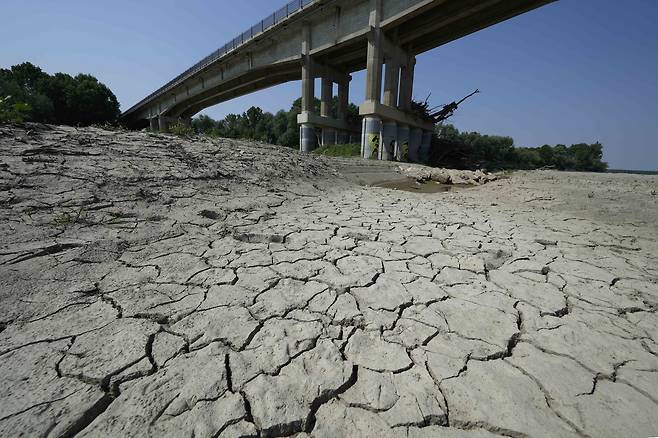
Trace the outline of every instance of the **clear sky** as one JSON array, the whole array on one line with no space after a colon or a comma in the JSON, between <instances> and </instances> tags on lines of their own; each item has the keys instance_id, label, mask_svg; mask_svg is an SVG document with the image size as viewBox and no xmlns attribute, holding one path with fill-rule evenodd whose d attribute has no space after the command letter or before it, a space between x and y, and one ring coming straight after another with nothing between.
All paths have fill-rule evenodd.
<instances>
[{"instance_id":1,"label":"clear sky","mask_svg":"<svg viewBox=\"0 0 658 438\"><path fill-rule=\"evenodd\" d=\"M517 146L601 141L604 145L604 157L613 168L658 170L658 0L561 0L554 3L418 56L414 96L423 99L431 92L431 102L437 105L451 101L477 88L483 91L459 110L453 121L459 129L513 136ZM112 88L124 110L286 2L282 0L111 0L0 0L0 68L30 60L48 72L91 73ZM205 110L212 117L219 118L230 112L241 112L254 104L271 111L289 107L292 100L301 94L299 82L292 82L230 101ZM363 100L364 74L356 73L352 82L350 100L358 104Z\"/></svg>"}]
</instances>

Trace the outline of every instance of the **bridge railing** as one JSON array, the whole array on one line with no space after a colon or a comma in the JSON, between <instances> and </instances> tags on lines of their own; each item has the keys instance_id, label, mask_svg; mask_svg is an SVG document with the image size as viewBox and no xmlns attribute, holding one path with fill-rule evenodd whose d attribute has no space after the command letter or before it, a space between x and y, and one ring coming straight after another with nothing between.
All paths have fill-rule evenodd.
<instances>
[{"instance_id":1,"label":"bridge railing","mask_svg":"<svg viewBox=\"0 0 658 438\"><path fill-rule=\"evenodd\" d=\"M158 89L128 109L124 114L128 113L157 96L167 91L197 72L203 69L212 63L236 49L273 26L285 20L292 15L312 4L318 0L293 0L272 14L268 16L255 25L228 42Z\"/></svg>"}]
</instances>

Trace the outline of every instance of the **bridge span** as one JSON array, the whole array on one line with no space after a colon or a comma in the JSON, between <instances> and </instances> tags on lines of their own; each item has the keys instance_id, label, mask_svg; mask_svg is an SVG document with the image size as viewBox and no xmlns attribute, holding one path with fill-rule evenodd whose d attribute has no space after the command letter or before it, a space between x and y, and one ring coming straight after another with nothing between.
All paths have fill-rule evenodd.
<instances>
[{"instance_id":1,"label":"bridge span","mask_svg":"<svg viewBox=\"0 0 658 438\"><path fill-rule=\"evenodd\" d=\"M120 118L127 127L166 130L171 123L177 121L188 123L194 115L205 108L248 93L293 80L301 80L300 151L309 152L319 144L346 143L353 134L360 135L362 157L388 160L400 159L406 147L411 161L424 161L429 153L432 124L416 116L411 110L416 55L556 0L294 0L226 44L124 112ZM359 107L362 123L360 127L349 126L345 119L349 96L350 73L365 69L366 73L365 98ZM314 110L315 78L321 78L321 107L319 115ZM335 118L330 111L334 83L337 84L338 106Z\"/></svg>"}]
</instances>

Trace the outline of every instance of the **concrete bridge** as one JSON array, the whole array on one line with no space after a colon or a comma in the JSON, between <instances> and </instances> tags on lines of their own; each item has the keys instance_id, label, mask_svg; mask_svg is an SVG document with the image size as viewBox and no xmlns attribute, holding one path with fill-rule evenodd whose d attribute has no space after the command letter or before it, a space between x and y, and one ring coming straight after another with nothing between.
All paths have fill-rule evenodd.
<instances>
[{"instance_id":1,"label":"concrete bridge","mask_svg":"<svg viewBox=\"0 0 658 438\"><path fill-rule=\"evenodd\" d=\"M174 121L190 122L192 116L205 108L251 92L289 81L301 79L302 111L298 118L300 129L300 151L309 152L319 144L346 143L351 135L360 135L362 157L389 160L400 159L406 147L411 161L424 160L428 156L433 124L418 117L411 110L416 55L556 0L294 0L231 41L123 113L122 120L128 127L165 130ZM363 118L361 127L349 126L345 118L349 97L350 73L367 69L364 101L358 109ZM315 78L321 78L321 107L319 115L314 110ZM337 86L338 101L337 116L333 117L330 110L334 82Z\"/></svg>"}]
</instances>

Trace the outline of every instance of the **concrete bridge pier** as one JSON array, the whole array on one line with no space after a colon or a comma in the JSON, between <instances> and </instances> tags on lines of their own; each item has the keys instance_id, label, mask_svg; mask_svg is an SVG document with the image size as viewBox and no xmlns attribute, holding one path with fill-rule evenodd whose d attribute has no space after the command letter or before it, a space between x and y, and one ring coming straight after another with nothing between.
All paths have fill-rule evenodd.
<instances>
[{"instance_id":1,"label":"concrete bridge pier","mask_svg":"<svg viewBox=\"0 0 658 438\"><path fill-rule=\"evenodd\" d=\"M362 127L361 156L368 159L375 158L375 159L379 157L382 132L382 121L379 117L368 116L363 118Z\"/></svg>"},{"instance_id":2,"label":"concrete bridge pier","mask_svg":"<svg viewBox=\"0 0 658 438\"><path fill-rule=\"evenodd\" d=\"M321 64L310 55L310 32L307 25L302 28L302 95L301 112L296 119L300 127L300 152L311 152L316 146L316 136L315 129L319 128L321 132L319 138L320 144L324 146L348 142L351 129L347 122L347 113L349 102L349 84L351 80L351 76L328 65ZM317 77L321 78L320 115L316 113L314 108L315 88L314 82ZM335 118L332 112L333 87L334 82L338 85L338 99Z\"/></svg>"},{"instance_id":3,"label":"concrete bridge pier","mask_svg":"<svg viewBox=\"0 0 658 438\"><path fill-rule=\"evenodd\" d=\"M416 163L420 162L420 149L422 141L423 133L423 129L415 127L410 130L409 140L409 144L408 161Z\"/></svg>"},{"instance_id":4,"label":"concrete bridge pier","mask_svg":"<svg viewBox=\"0 0 658 438\"><path fill-rule=\"evenodd\" d=\"M419 158L422 163L429 163L431 144L433 132L430 130L424 130L423 132L421 145L420 150Z\"/></svg>"},{"instance_id":5,"label":"concrete bridge pier","mask_svg":"<svg viewBox=\"0 0 658 438\"><path fill-rule=\"evenodd\" d=\"M385 59L385 70L384 87L383 104L390 107L396 107L398 103L398 94L400 71L400 64L396 58L390 56ZM395 151L398 145L399 127L395 120L386 120L383 125L382 141L382 145L380 157L381 160L393 160L396 158Z\"/></svg>"},{"instance_id":6,"label":"concrete bridge pier","mask_svg":"<svg viewBox=\"0 0 658 438\"><path fill-rule=\"evenodd\" d=\"M337 119L346 123L347 125L347 114L349 103L349 84L351 80L351 75L346 75L344 80L338 83L338 90ZM350 134L348 130L342 129L338 129L336 137L336 143L341 144L345 144L349 142Z\"/></svg>"},{"instance_id":7,"label":"concrete bridge pier","mask_svg":"<svg viewBox=\"0 0 658 438\"><path fill-rule=\"evenodd\" d=\"M157 132L159 129L159 122L157 117L153 117L149 119L149 130L152 132Z\"/></svg>"},{"instance_id":8,"label":"concrete bridge pier","mask_svg":"<svg viewBox=\"0 0 658 438\"><path fill-rule=\"evenodd\" d=\"M410 130L432 129L432 123L421 119L412 112L413 83L415 62L415 55L409 51L409 47L401 46L398 42L399 34L385 35L380 27L382 12L382 0L370 0L369 30L368 37L366 72L365 102L359 107L359 114L364 117L361 149L363 158L378 158L384 160L406 160L409 154ZM417 156L422 142L417 131L415 132L413 157ZM385 72L382 79L382 68Z\"/></svg>"},{"instance_id":9,"label":"concrete bridge pier","mask_svg":"<svg viewBox=\"0 0 658 438\"><path fill-rule=\"evenodd\" d=\"M298 122L300 125L300 151L308 153L315 149L316 143L316 139L314 127L310 122L314 113L315 79L313 69L313 61L310 56L311 42L310 24L306 23L302 27L302 80L301 113L298 117Z\"/></svg>"},{"instance_id":10,"label":"concrete bridge pier","mask_svg":"<svg viewBox=\"0 0 658 438\"><path fill-rule=\"evenodd\" d=\"M306 153L310 153L315 149L316 143L316 139L315 130L312 124L305 123L300 125L300 151Z\"/></svg>"},{"instance_id":11,"label":"concrete bridge pier","mask_svg":"<svg viewBox=\"0 0 658 438\"><path fill-rule=\"evenodd\" d=\"M398 137L398 124L394 121L384 121L382 128L381 152L378 159L391 161L395 158L395 150L397 145Z\"/></svg>"},{"instance_id":12,"label":"concrete bridge pier","mask_svg":"<svg viewBox=\"0 0 658 438\"><path fill-rule=\"evenodd\" d=\"M166 116L161 115L159 116L158 117L158 127L160 132L167 132L169 128L169 120Z\"/></svg>"},{"instance_id":13,"label":"concrete bridge pier","mask_svg":"<svg viewBox=\"0 0 658 438\"><path fill-rule=\"evenodd\" d=\"M320 116L323 118L331 118L331 105L333 94L333 83L328 77L322 77L321 81L322 85L321 90L321 107ZM322 146L332 145L336 143L336 130L332 127L324 126L322 129L321 142Z\"/></svg>"},{"instance_id":14,"label":"concrete bridge pier","mask_svg":"<svg viewBox=\"0 0 658 438\"><path fill-rule=\"evenodd\" d=\"M400 124L398 127L398 137L397 146L395 150L395 161L404 161L406 156L408 156L409 147L410 131L409 126L405 124Z\"/></svg>"}]
</instances>

